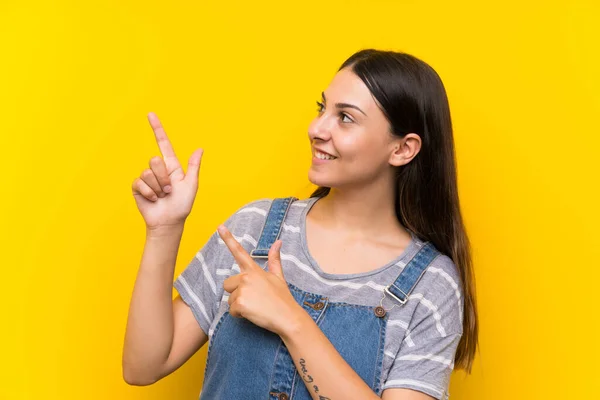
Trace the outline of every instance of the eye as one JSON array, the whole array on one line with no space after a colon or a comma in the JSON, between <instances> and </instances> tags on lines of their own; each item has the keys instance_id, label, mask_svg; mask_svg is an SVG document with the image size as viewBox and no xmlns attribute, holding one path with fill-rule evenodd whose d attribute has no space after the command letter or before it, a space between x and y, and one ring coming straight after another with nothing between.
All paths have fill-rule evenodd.
<instances>
[{"instance_id":1,"label":"eye","mask_svg":"<svg viewBox=\"0 0 600 400\"><path fill-rule=\"evenodd\" d=\"M317 107L317 112L320 113L322 112L324 108L324 104L318 101L316 101Z\"/></svg>"},{"instance_id":2,"label":"eye","mask_svg":"<svg viewBox=\"0 0 600 400\"><path fill-rule=\"evenodd\" d=\"M350 123L354 122L347 114L343 113L341 113L342 119L345 118L348 118L348 121L344 121L342 120L342 122L350 122Z\"/></svg>"},{"instance_id":3,"label":"eye","mask_svg":"<svg viewBox=\"0 0 600 400\"><path fill-rule=\"evenodd\" d=\"M352 118L347 114L342 112L340 112L340 116L342 117L342 122L346 123L350 123L354 122ZM324 104L318 101L316 101L317 107L318 105L317 111L318 113L322 113L323 112L325 107ZM347 118L347 120L344 120L344 118Z\"/></svg>"}]
</instances>

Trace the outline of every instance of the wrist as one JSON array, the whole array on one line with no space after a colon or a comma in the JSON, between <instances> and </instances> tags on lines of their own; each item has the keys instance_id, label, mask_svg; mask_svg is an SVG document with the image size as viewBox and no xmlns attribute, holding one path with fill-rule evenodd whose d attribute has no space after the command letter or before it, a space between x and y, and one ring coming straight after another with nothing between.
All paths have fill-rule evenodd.
<instances>
[{"instance_id":1,"label":"wrist","mask_svg":"<svg viewBox=\"0 0 600 400\"><path fill-rule=\"evenodd\" d=\"M154 226L155 227L146 226L146 238L162 238L176 236L182 234L184 229L184 222L173 224L168 225Z\"/></svg>"},{"instance_id":2,"label":"wrist","mask_svg":"<svg viewBox=\"0 0 600 400\"><path fill-rule=\"evenodd\" d=\"M296 304L296 305L285 320L285 322L280 330L279 335L284 342L289 342L293 341L297 336L302 334L303 330L306 328L306 324L313 322L309 315L303 308Z\"/></svg>"}]
</instances>

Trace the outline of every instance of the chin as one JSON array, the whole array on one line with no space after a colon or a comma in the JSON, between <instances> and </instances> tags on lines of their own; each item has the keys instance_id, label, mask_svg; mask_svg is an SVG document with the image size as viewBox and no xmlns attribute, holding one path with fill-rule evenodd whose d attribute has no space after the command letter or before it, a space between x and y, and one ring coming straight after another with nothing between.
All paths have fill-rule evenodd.
<instances>
[{"instance_id":1,"label":"chin","mask_svg":"<svg viewBox=\"0 0 600 400\"><path fill-rule=\"evenodd\" d=\"M324 177L318 175L322 175L316 172L315 172L311 167L308 172L308 180L313 184L317 186L327 186L328 183L326 179L323 179Z\"/></svg>"},{"instance_id":2,"label":"chin","mask_svg":"<svg viewBox=\"0 0 600 400\"><path fill-rule=\"evenodd\" d=\"M311 168L308 172L308 178L311 183L317 186L333 188L333 187L337 186L337 181L328 177L326 174L319 173L315 171Z\"/></svg>"}]
</instances>

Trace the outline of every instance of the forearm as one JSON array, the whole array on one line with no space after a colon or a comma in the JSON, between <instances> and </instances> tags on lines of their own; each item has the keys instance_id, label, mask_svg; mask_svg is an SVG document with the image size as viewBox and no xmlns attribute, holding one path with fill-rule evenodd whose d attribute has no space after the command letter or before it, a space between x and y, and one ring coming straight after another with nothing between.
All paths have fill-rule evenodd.
<instances>
[{"instance_id":1,"label":"forearm","mask_svg":"<svg viewBox=\"0 0 600 400\"><path fill-rule=\"evenodd\" d=\"M150 383L155 379L160 367L168 358L173 340L173 330L172 285L177 255L183 231L183 225L159 230L147 230L145 243L142 257L131 299L127 323L123 353L123 374L128 382L144 384Z\"/></svg>"},{"instance_id":2,"label":"forearm","mask_svg":"<svg viewBox=\"0 0 600 400\"><path fill-rule=\"evenodd\" d=\"M299 311L295 324L291 325L289 330L281 335L283 341L291 355L298 371L308 389L311 396L315 400L359 399L364 400L379 398L342 357L308 314Z\"/></svg>"}]
</instances>

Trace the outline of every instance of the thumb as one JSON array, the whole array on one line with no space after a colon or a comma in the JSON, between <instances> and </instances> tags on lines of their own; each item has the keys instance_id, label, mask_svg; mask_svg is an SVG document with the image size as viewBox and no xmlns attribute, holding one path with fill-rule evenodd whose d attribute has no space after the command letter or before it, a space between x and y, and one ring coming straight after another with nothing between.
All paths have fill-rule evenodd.
<instances>
[{"instance_id":1,"label":"thumb","mask_svg":"<svg viewBox=\"0 0 600 400\"><path fill-rule=\"evenodd\" d=\"M268 268L270 272L278 276L284 280L283 269L282 271L280 251L282 243L282 240L277 240L271 247L268 254Z\"/></svg>"},{"instance_id":2,"label":"thumb","mask_svg":"<svg viewBox=\"0 0 600 400\"><path fill-rule=\"evenodd\" d=\"M188 168L184 179L191 183L197 184L199 175L199 171L202 157L203 153L203 149L198 149L190 156L188 164Z\"/></svg>"}]
</instances>

